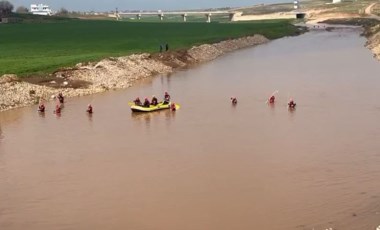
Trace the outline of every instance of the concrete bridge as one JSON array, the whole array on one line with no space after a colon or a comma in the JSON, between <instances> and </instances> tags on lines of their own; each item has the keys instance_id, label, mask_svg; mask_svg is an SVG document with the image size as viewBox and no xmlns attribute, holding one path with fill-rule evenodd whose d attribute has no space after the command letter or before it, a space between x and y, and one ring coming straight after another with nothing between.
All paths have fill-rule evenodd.
<instances>
[{"instance_id":1,"label":"concrete bridge","mask_svg":"<svg viewBox=\"0 0 380 230\"><path fill-rule=\"evenodd\" d=\"M182 16L184 22L186 22L187 18L187 16L192 15L204 15L208 24L209 22L210 24L212 15L228 15L231 22L232 21L233 21L235 16L241 16L243 12L223 11L176 11L178 12L172 11L165 12L159 11L155 11L157 12L118 12L112 17L116 17L118 21L121 17L131 15L136 16L136 19L139 20L144 16L148 16L157 15L160 20L164 20L165 15L178 15Z\"/></svg>"}]
</instances>

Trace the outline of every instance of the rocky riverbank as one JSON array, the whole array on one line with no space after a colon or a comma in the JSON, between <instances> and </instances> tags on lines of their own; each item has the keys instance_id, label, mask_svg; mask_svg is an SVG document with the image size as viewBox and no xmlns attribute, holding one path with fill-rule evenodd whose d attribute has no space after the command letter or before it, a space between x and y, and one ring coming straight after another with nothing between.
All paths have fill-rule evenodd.
<instances>
[{"instance_id":1,"label":"rocky riverbank","mask_svg":"<svg viewBox=\"0 0 380 230\"><path fill-rule=\"evenodd\" d=\"M365 33L364 34L367 38L368 40L366 44L366 47L372 50L374 57L380 60L380 24L376 24L378 25L371 26L365 29Z\"/></svg>"},{"instance_id":2,"label":"rocky riverbank","mask_svg":"<svg viewBox=\"0 0 380 230\"><path fill-rule=\"evenodd\" d=\"M52 100L54 96L61 92L67 97L71 97L87 95L106 91L112 89L117 89L126 88L132 86L137 80L154 76L160 74L168 74L180 68L186 68L196 64L206 62L214 59L227 52L268 42L269 40L260 34L252 36L219 42L214 44L206 44L193 47L187 50L181 50L155 54L144 53L121 57L111 57L98 62L86 63L79 63L75 67L59 70L47 76L32 77L25 79L21 79L14 75L10 74L0 77L0 111L35 104L41 99L46 100Z\"/></svg>"},{"instance_id":3,"label":"rocky riverbank","mask_svg":"<svg viewBox=\"0 0 380 230\"><path fill-rule=\"evenodd\" d=\"M330 19L322 21L323 23L332 24L346 25L353 26L361 26L364 28L364 32L361 34L367 38L368 39L365 46L373 52L374 56L377 60L380 60L380 26L379 22L380 21L375 18L337 18L333 19Z\"/></svg>"}]
</instances>

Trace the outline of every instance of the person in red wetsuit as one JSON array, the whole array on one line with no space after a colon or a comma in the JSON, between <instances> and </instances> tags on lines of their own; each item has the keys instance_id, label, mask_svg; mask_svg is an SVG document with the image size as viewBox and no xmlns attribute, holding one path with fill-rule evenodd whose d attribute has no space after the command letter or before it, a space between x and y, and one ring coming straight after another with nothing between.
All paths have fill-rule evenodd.
<instances>
[{"instance_id":1,"label":"person in red wetsuit","mask_svg":"<svg viewBox=\"0 0 380 230\"><path fill-rule=\"evenodd\" d=\"M269 103L272 104L275 102L275 97L273 94L269 99Z\"/></svg>"},{"instance_id":2,"label":"person in red wetsuit","mask_svg":"<svg viewBox=\"0 0 380 230\"><path fill-rule=\"evenodd\" d=\"M54 112L56 114L60 114L61 113L61 109L60 105L57 104L55 109Z\"/></svg>"},{"instance_id":3,"label":"person in red wetsuit","mask_svg":"<svg viewBox=\"0 0 380 230\"><path fill-rule=\"evenodd\" d=\"M171 103L170 106L171 111L176 111L176 104L175 103Z\"/></svg>"},{"instance_id":4,"label":"person in red wetsuit","mask_svg":"<svg viewBox=\"0 0 380 230\"><path fill-rule=\"evenodd\" d=\"M234 105L238 104L237 103L237 98L235 97L231 97L231 103Z\"/></svg>"},{"instance_id":5,"label":"person in red wetsuit","mask_svg":"<svg viewBox=\"0 0 380 230\"><path fill-rule=\"evenodd\" d=\"M291 108L295 108L296 106L296 104L292 98L289 100L288 107Z\"/></svg>"}]
</instances>

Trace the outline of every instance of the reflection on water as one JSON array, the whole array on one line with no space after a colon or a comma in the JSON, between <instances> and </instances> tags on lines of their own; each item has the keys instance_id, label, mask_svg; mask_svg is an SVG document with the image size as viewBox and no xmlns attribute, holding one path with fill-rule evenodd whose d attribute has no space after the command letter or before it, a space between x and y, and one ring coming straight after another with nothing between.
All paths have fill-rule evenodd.
<instances>
[{"instance_id":1,"label":"reflection on water","mask_svg":"<svg viewBox=\"0 0 380 230\"><path fill-rule=\"evenodd\" d=\"M274 110L277 103L267 103L268 107L272 110ZM279 104L278 106L280 106Z\"/></svg>"},{"instance_id":2,"label":"reflection on water","mask_svg":"<svg viewBox=\"0 0 380 230\"><path fill-rule=\"evenodd\" d=\"M68 99L61 118L53 114L54 102L47 102L48 113L43 117L36 113L36 106L0 113L0 133L7 136L0 143L0 230L111 229L171 230L186 229L190 230L207 229L213 230L250 229L278 230L375 229L379 225L380 201L380 141L379 102L375 99L380 97L380 65L363 45L365 41L358 31L339 30L331 32L315 32L296 37L280 39L258 47L235 52L193 69L181 71L169 77L162 76L144 81L128 89L90 96ZM162 95L167 90L174 100L182 106L178 111L163 110L150 113L132 113L127 102L138 95ZM265 99L275 89L289 94L277 93L275 105L265 105ZM296 96L298 107L294 110L287 110L289 95ZM97 108L93 115L85 114L84 110L90 101ZM230 95L238 96L238 106L231 106Z\"/></svg>"},{"instance_id":3,"label":"reflection on water","mask_svg":"<svg viewBox=\"0 0 380 230\"><path fill-rule=\"evenodd\" d=\"M156 117L159 112L159 111L154 112L156 113L136 113L132 112L131 115L132 118L139 121L144 121L147 126L149 127L149 125L153 117L151 116L156 115Z\"/></svg>"},{"instance_id":4,"label":"reflection on water","mask_svg":"<svg viewBox=\"0 0 380 230\"><path fill-rule=\"evenodd\" d=\"M293 112L297 111L296 110L296 107L291 107L287 106L288 110L288 111Z\"/></svg>"},{"instance_id":5,"label":"reflection on water","mask_svg":"<svg viewBox=\"0 0 380 230\"><path fill-rule=\"evenodd\" d=\"M43 118L45 118L45 113L47 112L38 112L38 115Z\"/></svg>"},{"instance_id":6,"label":"reflection on water","mask_svg":"<svg viewBox=\"0 0 380 230\"><path fill-rule=\"evenodd\" d=\"M93 120L93 113L86 113L89 121L92 122Z\"/></svg>"},{"instance_id":7,"label":"reflection on water","mask_svg":"<svg viewBox=\"0 0 380 230\"><path fill-rule=\"evenodd\" d=\"M164 109L166 110L160 110L152 112L131 112L131 116L134 120L139 121L143 121L149 128L150 123L153 121L162 122L162 118L164 117L166 121L172 121L175 117L175 115L177 111L172 111L168 109Z\"/></svg>"},{"instance_id":8,"label":"reflection on water","mask_svg":"<svg viewBox=\"0 0 380 230\"><path fill-rule=\"evenodd\" d=\"M15 113L8 111L4 112L2 112L0 118L0 123L7 124L13 123L17 123L22 117L23 116L23 112L19 112Z\"/></svg>"},{"instance_id":9,"label":"reflection on water","mask_svg":"<svg viewBox=\"0 0 380 230\"><path fill-rule=\"evenodd\" d=\"M288 111L292 114L295 113L296 109L295 107L288 107Z\"/></svg>"}]
</instances>

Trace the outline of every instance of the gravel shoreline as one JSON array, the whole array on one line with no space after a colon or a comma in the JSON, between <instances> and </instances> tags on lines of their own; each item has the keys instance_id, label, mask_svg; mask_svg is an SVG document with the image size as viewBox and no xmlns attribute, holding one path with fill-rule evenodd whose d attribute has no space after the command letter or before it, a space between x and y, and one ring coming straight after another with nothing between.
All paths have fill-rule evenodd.
<instances>
[{"instance_id":1,"label":"gravel shoreline","mask_svg":"<svg viewBox=\"0 0 380 230\"><path fill-rule=\"evenodd\" d=\"M337 18L333 18L325 20L319 19L316 20L321 20L322 23L330 24L337 25L335 24L341 25L356 26L360 26L364 28L364 31L362 35L366 37L367 39L365 46L372 51L374 58L375 58L380 61L380 26L379 21L378 19L370 18L365 18L361 17L357 16L359 17Z\"/></svg>"},{"instance_id":2,"label":"gravel shoreline","mask_svg":"<svg viewBox=\"0 0 380 230\"><path fill-rule=\"evenodd\" d=\"M131 87L135 81L142 79L155 76L159 74L168 74L173 72L177 69L190 67L196 64L206 62L214 59L228 52L265 43L270 40L261 35L255 35L253 36L229 40L213 44L206 44L192 47L191 49L154 54L143 53L120 57L112 57L104 59L98 62L93 62L85 64L81 63L72 68L63 69L55 72L46 77L41 77L33 80L29 79L21 80L15 75L11 74L7 74L0 77L0 111L12 109L35 104L41 99L48 101L60 92L66 97L72 97L88 95L114 89L121 89Z\"/></svg>"},{"instance_id":3,"label":"gravel shoreline","mask_svg":"<svg viewBox=\"0 0 380 230\"><path fill-rule=\"evenodd\" d=\"M366 31L364 35L366 36L368 40L366 44L366 47L370 49L373 53L375 58L378 58L376 59L380 60L380 24L373 26L366 29Z\"/></svg>"}]
</instances>

